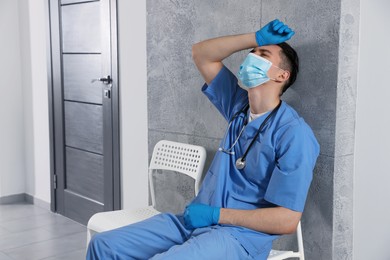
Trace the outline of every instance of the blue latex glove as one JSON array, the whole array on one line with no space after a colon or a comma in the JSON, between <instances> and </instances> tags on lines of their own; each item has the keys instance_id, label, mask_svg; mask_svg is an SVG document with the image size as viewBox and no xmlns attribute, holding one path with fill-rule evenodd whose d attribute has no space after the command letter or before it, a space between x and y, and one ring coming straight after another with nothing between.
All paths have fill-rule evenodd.
<instances>
[{"instance_id":1,"label":"blue latex glove","mask_svg":"<svg viewBox=\"0 0 390 260\"><path fill-rule=\"evenodd\" d=\"M258 45L261 46L281 43L286 41L290 39L295 33L293 30L286 25L277 19L275 19L266 25L256 32L256 40Z\"/></svg>"},{"instance_id":2,"label":"blue latex glove","mask_svg":"<svg viewBox=\"0 0 390 260\"><path fill-rule=\"evenodd\" d=\"M184 216L184 222L186 227L192 229L196 228L209 226L213 225L218 224L219 219L220 215L220 208L218 207L214 207L203 204L192 204L188 206L187 206L184 213L183 218Z\"/></svg>"}]
</instances>

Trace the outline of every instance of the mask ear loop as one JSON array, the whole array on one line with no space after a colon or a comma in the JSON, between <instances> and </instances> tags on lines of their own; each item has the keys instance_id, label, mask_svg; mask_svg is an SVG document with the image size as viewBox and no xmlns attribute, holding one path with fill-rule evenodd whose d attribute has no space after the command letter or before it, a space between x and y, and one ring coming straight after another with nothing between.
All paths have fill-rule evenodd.
<instances>
[{"instance_id":1,"label":"mask ear loop","mask_svg":"<svg viewBox=\"0 0 390 260\"><path fill-rule=\"evenodd\" d=\"M275 65L274 66L271 62L271 66L276 67L278 69L283 71L284 72L290 72L288 71L283 69ZM274 81L275 82L280 83L283 82L274 78L270 78L270 80Z\"/></svg>"}]
</instances>

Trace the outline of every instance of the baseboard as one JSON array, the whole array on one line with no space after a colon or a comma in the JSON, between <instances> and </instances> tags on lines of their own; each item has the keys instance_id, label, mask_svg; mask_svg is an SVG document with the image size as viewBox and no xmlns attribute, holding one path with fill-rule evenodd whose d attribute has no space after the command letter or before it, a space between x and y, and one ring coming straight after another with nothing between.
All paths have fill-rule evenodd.
<instances>
[{"instance_id":1,"label":"baseboard","mask_svg":"<svg viewBox=\"0 0 390 260\"><path fill-rule=\"evenodd\" d=\"M34 196L28 194L24 194L26 195L26 201L37 206L45 209L50 210L50 203L47 202L40 199L34 197Z\"/></svg>"},{"instance_id":2,"label":"baseboard","mask_svg":"<svg viewBox=\"0 0 390 260\"><path fill-rule=\"evenodd\" d=\"M29 194L23 193L19 194L17 194L6 196L0 197L0 204L13 204L26 202L48 210L50 210L50 203L47 202L40 199L38 199L33 196Z\"/></svg>"},{"instance_id":3,"label":"baseboard","mask_svg":"<svg viewBox=\"0 0 390 260\"><path fill-rule=\"evenodd\" d=\"M20 193L22 194L16 194L0 197L0 204L13 204L17 203L26 202L26 194L24 193Z\"/></svg>"}]
</instances>

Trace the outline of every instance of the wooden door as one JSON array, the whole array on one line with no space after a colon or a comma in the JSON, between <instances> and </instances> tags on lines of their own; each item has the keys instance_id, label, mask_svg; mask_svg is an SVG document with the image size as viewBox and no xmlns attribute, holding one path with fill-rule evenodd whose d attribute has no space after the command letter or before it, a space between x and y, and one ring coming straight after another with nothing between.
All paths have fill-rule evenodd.
<instances>
[{"instance_id":1,"label":"wooden door","mask_svg":"<svg viewBox=\"0 0 390 260\"><path fill-rule=\"evenodd\" d=\"M91 216L97 212L111 210L120 208L119 156L119 130L117 68L116 1L112 0L89 1L65 0L49 0L50 19L51 61L51 81L52 133L53 183L52 192L55 204L53 208L57 212L86 225Z\"/></svg>"}]
</instances>

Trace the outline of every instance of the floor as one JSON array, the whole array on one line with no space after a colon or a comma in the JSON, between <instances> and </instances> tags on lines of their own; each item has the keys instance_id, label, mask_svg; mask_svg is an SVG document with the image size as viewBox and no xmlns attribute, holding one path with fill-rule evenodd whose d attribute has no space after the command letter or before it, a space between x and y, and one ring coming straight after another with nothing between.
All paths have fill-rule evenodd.
<instances>
[{"instance_id":1,"label":"floor","mask_svg":"<svg viewBox=\"0 0 390 260\"><path fill-rule=\"evenodd\" d=\"M40 207L25 203L13 204L0 205L0 260L36 260L40 259L51 260L72 260L85 259L86 235L86 227L67 218Z\"/></svg>"}]
</instances>

